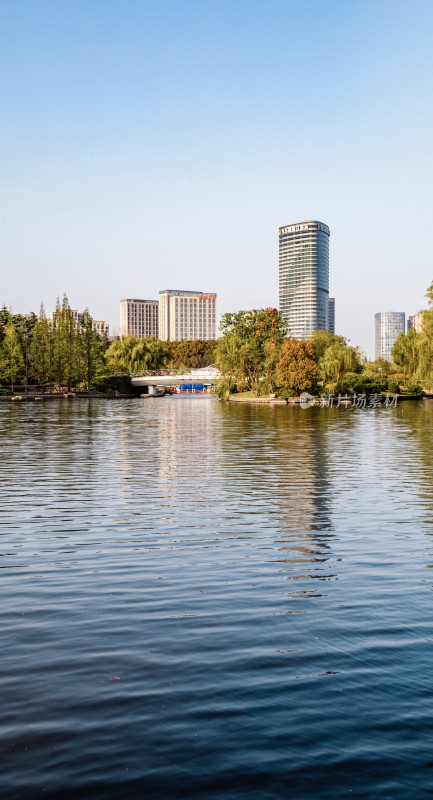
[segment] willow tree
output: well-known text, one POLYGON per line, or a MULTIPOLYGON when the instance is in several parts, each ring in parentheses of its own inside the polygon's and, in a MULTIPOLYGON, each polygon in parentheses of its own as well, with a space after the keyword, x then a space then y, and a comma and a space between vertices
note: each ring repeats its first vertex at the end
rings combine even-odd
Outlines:
POLYGON ((130 374, 142 371, 162 368, 167 364, 171 356, 171 352, 167 343, 153 338, 147 338, 125 337, 125 338, 113 341, 107 350, 105 356, 108 369, 114 373, 130 374))
POLYGON ((425 386, 433 384, 433 281, 425 292, 430 307, 422 313, 422 327, 420 332, 416 332, 413 328, 406 334, 400 332, 392 349, 392 356, 394 361, 404 372, 406 378, 414 382, 419 382, 425 386))
POLYGON ((407 334, 400 332, 391 350, 392 359, 402 371, 406 379, 414 380, 419 367, 420 355, 420 336, 412 327, 407 334))
POLYGON ((338 389, 340 383, 345 374, 350 373, 360 373, 362 369, 361 358, 359 349, 339 342, 336 342, 325 349, 324 353, 319 362, 319 366, 321 378, 325 387, 333 391, 338 389))

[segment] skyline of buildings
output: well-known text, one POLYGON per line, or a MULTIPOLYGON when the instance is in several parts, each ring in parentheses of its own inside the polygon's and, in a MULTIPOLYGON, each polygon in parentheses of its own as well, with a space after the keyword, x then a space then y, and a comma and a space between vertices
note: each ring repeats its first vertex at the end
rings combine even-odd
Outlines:
POLYGON ((330 230, 327 225, 317 220, 305 220, 280 227, 278 231, 279 237, 279 308, 283 317, 287 322, 289 335, 297 339, 309 339, 316 330, 335 331, 335 299, 329 297, 329 248, 330 230))
POLYGON ((153 337, 167 341, 216 339, 216 293, 205 293, 201 291, 167 289, 159 292, 159 300, 124 299, 120 301, 120 337, 133 336, 139 338, 153 337))
MULTIPOLYGON (((279 227, 279 309, 289 328, 289 336, 298 339, 310 339, 315 330, 326 330, 335 334, 335 297, 329 297, 329 254, 330 228, 318 220, 306 220, 279 227)), ((204 293, 200 291, 167 289, 159 292, 159 300, 153 299, 126 298, 120 301, 120 337, 133 336, 138 338, 153 337, 168 340, 204 340, 217 338, 216 293, 204 293)), ((406 333, 405 312, 377 312, 374 316, 374 358, 383 357, 391 360, 392 347, 399 333, 406 333)), ((407 316, 407 331, 413 329, 419 334, 422 330, 423 311, 407 316)), ((117 332, 111 337, 108 323, 103 320, 93 320, 93 329, 102 336, 116 338, 117 332)), ((82 313, 72 309, 72 314, 77 322, 81 321, 82 313)), ((47 314, 49 320, 53 314, 47 314)))

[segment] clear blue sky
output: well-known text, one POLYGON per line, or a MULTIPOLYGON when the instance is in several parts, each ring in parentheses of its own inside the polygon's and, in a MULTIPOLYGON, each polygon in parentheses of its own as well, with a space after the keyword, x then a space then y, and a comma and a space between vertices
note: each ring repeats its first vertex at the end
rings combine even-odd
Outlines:
POLYGON ((413 313, 425 306, 424 291, 433 278, 432 237, 433 1, 314 0, 302 3, 291 0, 151 0, 73 0, 0 0, 0 299, 17 311, 38 310, 41 300, 50 311, 57 295, 67 292, 72 308, 84 308, 118 328, 119 300, 124 297, 156 297, 163 288, 202 289, 219 293, 219 312, 278 304, 278 226, 315 217, 331 227, 331 292, 336 298, 337 330, 372 354, 374 312, 392 310, 413 313))

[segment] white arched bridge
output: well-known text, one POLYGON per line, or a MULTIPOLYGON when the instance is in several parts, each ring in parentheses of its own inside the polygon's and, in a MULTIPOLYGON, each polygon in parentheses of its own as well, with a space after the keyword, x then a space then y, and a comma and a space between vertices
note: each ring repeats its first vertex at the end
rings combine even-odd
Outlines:
POLYGON ((153 370, 144 371, 131 379, 133 386, 147 388, 148 395, 154 395, 158 394, 158 388, 177 386, 177 387, 188 386, 192 388, 186 392, 196 393, 209 392, 216 383, 220 377, 220 372, 214 365, 200 369, 176 370, 171 369, 153 370), (202 387, 199 389, 194 387, 202 387))

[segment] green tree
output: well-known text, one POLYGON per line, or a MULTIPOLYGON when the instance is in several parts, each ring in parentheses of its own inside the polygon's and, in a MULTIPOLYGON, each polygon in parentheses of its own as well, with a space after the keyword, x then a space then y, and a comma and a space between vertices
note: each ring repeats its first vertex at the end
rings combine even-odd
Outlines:
POLYGON ((319 367, 316 358, 315 348, 313 342, 302 340, 289 339, 282 343, 280 357, 276 369, 276 379, 278 386, 287 391, 289 395, 295 395, 303 391, 315 389, 319 378, 319 367))
POLYGON ((424 386, 430 386, 433 382, 433 306, 423 313, 422 330, 418 337, 418 363, 415 375, 416 379, 421 382, 424 386))
POLYGON ((8 323, 12 320, 12 313, 7 308, 4 303, 0 310, 0 344, 3 340, 5 335, 5 328, 8 323))
POLYGON ((219 391, 225 394, 225 398, 228 399, 230 393, 240 374, 242 361, 241 358, 241 340, 234 331, 229 334, 224 336, 218 341, 215 355, 216 357, 216 364, 222 376, 219 391))
POLYGON ((327 347, 319 363, 320 373, 324 386, 331 391, 337 390, 341 384, 342 379, 346 373, 358 373, 362 372, 361 356, 358 348, 349 346, 341 342, 337 342, 327 347))
POLYGON ((12 316, 12 321, 19 336, 24 358, 25 388, 27 394, 28 390, 29 368, 29 351, 34 329, 37 319, 36 315, 32 312, 27 315, 17 314, 12 316))
POLYGON ((62 304, 57 300, 52 324, 53 332, 53 353, 54 375, 60 389, 66 385, 69 392, 80 376, 80 331, 78 323, 69 305, 68 297, 64 294, 62 304))
POLYGON ((18 376, 23 375, 24 365, 24 358, 20 339, 17 330, 12 322, 8 322, 5 326, 4 338, 1 345, 0 355, 1 375, 1 379, 10 383, 12 395, 14 391, 14 385, 17 381, 18 376))
POLYGON ((80 377, 86 385, 88 392, 95 377, 102 369, 104 363, 103 352, 103 344, 100 337, 93 327, 93 320, 87 307, 81 317, 79 329, 79 347, 80 377))
POLYGON ((216 340, 196 340, 190 341, 186 340, 167 342, 166 344, 171 353, 170 362, 170 366, 177 369, 188 368, 196 369, 209 366, 215 363, 216 340))
POLYGON ((51 384, 53 376, 52 328, 47 319, 43 305, 41 305, 39 316, 33 330, 29 351, 29 356, 30 368, 37 383, 44 388, 47 384, 51 384))
POLYGON ((313 333, 311 340, 313 344, 317 361, 319 362, 323 357, 328 347, 337 344, 345 346, 347 345, 347 341, 345 337, 326 331, 320 330, 313 333))
POLYGON ((427 288, 425 296, 428 300, 429 307, 433 309, 433 280, 432 283, 427 288))
POLYGON ((407 334, 400 333, 393 346, 391 352, 393 360, 403 372, 406 378, 413 379, 418 370, 420 355, 420 336, 412 327, 407 334))
POLYGON ((264 310, 241 311, 224 315, 221 322, 220 328, 222 336, 217 345, 216 352, 216 364, 225 375, 239 382, 244 382, 259 395, 260 382, 272 374, 273 366, 277 363, 279 350, 287 332, 287 327, 280 313, 275 309, 269 308, 264 310), (228 344, 228 339, 232 339, 232 344, 228 344))
POLYGON ((148 338, 125 337, 125 338, 113 341, 105 355, 108 369, 113 373, 117 373, 130 374, 151 369, 160 369, 166 365, 171 355, 167 343, 156 339, 148 338))

